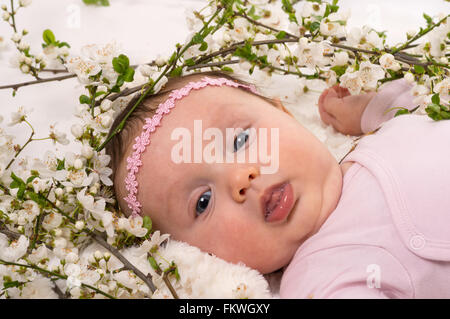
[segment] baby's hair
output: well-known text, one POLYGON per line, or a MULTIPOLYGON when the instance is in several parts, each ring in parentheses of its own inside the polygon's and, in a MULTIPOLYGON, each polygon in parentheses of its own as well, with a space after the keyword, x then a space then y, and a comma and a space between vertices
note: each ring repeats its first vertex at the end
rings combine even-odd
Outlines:
MULTIPOLYGON (((247 82, 225 73, 217 71, 211 71, 209 72, 203 72, 195 73, 180 77, 170 78, 162 90, 156 94, 150 95, 143 100, 129 116, 122 130, 112 138, 106 146, 106 153, 111 157, 110 166, 113 172, 112 177, 118 201, 120 203, 122 202, 120 197, 124 192, 124 187, 119 185, 115 179, 116 173, 121 165, 126 165, 125 160, 125 155, 129 147, 133 144, 133 140, 141 130, 146 118, 152 117, 156 112, 159 105, 166 100, 171 92, 184 86, 188 83, 205 76, 216 78, 225 78, 247 86, 247 82), (118 191, 122 188, 122 192, 118 191)), ((140 97, 139 93, 131 99, 127 105, 115 119, 110 129, 109 135, 115 130, 140 97)), ((245 92, 255 95, 276 106, 275 102, 271 99, 247 90, 243 88, 238 88, 245 92)), ((126 205, 120 205, 125 214, 128 212, 126 205)))

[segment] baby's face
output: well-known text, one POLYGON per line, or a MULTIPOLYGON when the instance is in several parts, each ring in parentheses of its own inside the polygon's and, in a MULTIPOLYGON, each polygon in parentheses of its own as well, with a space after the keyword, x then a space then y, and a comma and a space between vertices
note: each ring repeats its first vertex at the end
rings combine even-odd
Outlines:
MULTIPOLYGON (((293 118, 264 100, 238 89, 227 87, 208 87, 191 93, 187 97, 177 102, 176 106, 161 120, 161 125, 151 136, 151 142, 142 156, 143 164, 138 175, 139 189, 138 197, 143 206, 143 212, 152 218, 155 228, 170 234, 174 239, 183 241, 231 262, 241 262, 263 273, 272 272, 286 265, 304 240, 316 232, 337 204, 341 193, 342 175, 339 165, 324 145, 293 118), (194 164, 194 120, 201 120, 202 134, 209 128, 219 128, 223 133, 224 161, 220 163, 203 160, 194 164), (278 157, 277 171, 271 174, 261 172, 270 164, 250 159, 248 154, 244 163, 227 162, 224 155, 242 152, 249 154, 260 147, 259 140, 265 138, 267 142, 267 150, 262 151, 274 158, 278 157), (288 211, 268 214, 265 206, 275 207, 277 198, 274 194, 272 203, 266 204, 263 195, 269 187, 281 183, 290 183, 285 189, 292 188, 292 198, 285 203, 288 211), (192 162, 175 163, 174 156, 182 138, 171 140, 171 135, 181 129, 189 130, 192 142, 188 145, 191 149, 192 162), (226 137, 226 128, 242 128, 231 139, 226 137), (247 139, 246 128, 256 128, 256 135, 247 139), (270 138, 276 127, 279 133, 278 139, 270 138), (260 128, 266 128, 266 137, 262 136, 260 128)), ((203 151, 211 141, 204 138, 203 151)))

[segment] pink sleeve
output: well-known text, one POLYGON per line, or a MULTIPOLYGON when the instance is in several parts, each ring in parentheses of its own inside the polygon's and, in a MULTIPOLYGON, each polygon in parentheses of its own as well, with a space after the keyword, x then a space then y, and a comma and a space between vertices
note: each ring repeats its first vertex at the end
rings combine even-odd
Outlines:
POLYGON ((396 107, 404 107, 410 110, 417 106, 413 102, 413 98, 410 92, 412 87, 403 79, 395 80, 384 85, 381 89, 372 99, 367 106, 361 118, 361 128, 363 133, 367 133, 376 129, 383 123, 393 118, 398 109, 392 110, 384 114, 389 108, 396 107))
POLYGON ((329 298, 338 299, 356 298, 361 299, 412 298, 414 294, 409 274, 396 257, 380 247, 367 245, 345 245, 317 251, 307 256, 295 256, 291 263, 284 272, 280 287, 280 298, 285 299, 325 299, 329 298))

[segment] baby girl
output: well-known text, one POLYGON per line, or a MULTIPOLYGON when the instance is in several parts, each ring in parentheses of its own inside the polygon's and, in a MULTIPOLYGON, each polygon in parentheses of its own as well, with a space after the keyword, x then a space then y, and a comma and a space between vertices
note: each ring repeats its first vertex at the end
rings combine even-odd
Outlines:
MULTIPOLYGON (((128 214, 148 215, 152 218, 154 228, 230 262, 241 262, 265 274, 284 268, 280 291, 281 298, 417 298, 450 297, 450 171, 447 166, 450 152, 450 121, 436 122, 425 116, 403 115, 393 118, 395 111, 385 112, 393 106, 414 108, 407 83, 401 80, 391 82, 378 92, 351 96, 346 89, 336 86, 324 91, 319 100, 319 111, 322 120, 344 134, 359 135, 379 130, 360 139, 356 148, 339 164, 325 146, 298 122, 280 102, 260 96, 252 86, 223 74, 210 72, 170 79, 163 92, 145 99, 131 115, 122 131, 107 145, 107 153, 111 155, 115 189, 120 207, 128 214), (216 128, 224 132, 229 128, 237 128, 233 136, 223 137, 223 149, 215 150, 228 156, 251 151, 261 146, 252 133, 262 128, 278 130, 278 140, 268 139, 267 147, 277 152, 278 170, 270 175, 262 173, 263 164, 260 160, 240 162, 174 161, 174 151, 179 142, 173 133, 181 128, 194 134, 196 121, 201 120, 203 129, 216 128)), ((133 103, 116 118, 112 130, 119 124, 133 103)))

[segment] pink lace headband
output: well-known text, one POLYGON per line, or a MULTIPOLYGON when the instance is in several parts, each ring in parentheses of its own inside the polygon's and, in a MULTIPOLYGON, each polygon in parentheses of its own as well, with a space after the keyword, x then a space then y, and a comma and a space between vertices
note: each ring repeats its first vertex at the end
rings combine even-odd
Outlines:
POLYGON ((175 107, 175 101, 179 100, 187 96, 193 89, 197 90, 209 86, 222 86, 224 85, 237 88, 240 87, 247 89, 256 94, 256 88, 252 85, 244 85, 225 78, 215 78, 203 77, 200 81, 194 82, 190 82, 185 86, 177 90, 171 92, 168 99, 159 105, 156 112, 152 118, 146 118, 141 134, 135 138, 135 143, 133 146, 133 153, 127 159, 127 167, 128 173, 125 179, 126 190, 128 191, 128 195, 124 199, 128 204, 128 206, 132 211, 133 216, 140 214, 142 205, 137 199, 138 185, 136 174, 137 174, 140 166, 142 166, 141 155, 145 152, 146 146, 150 144, 150 134, 159 126, 163 115, 169 113, 171 108, 175 107))

